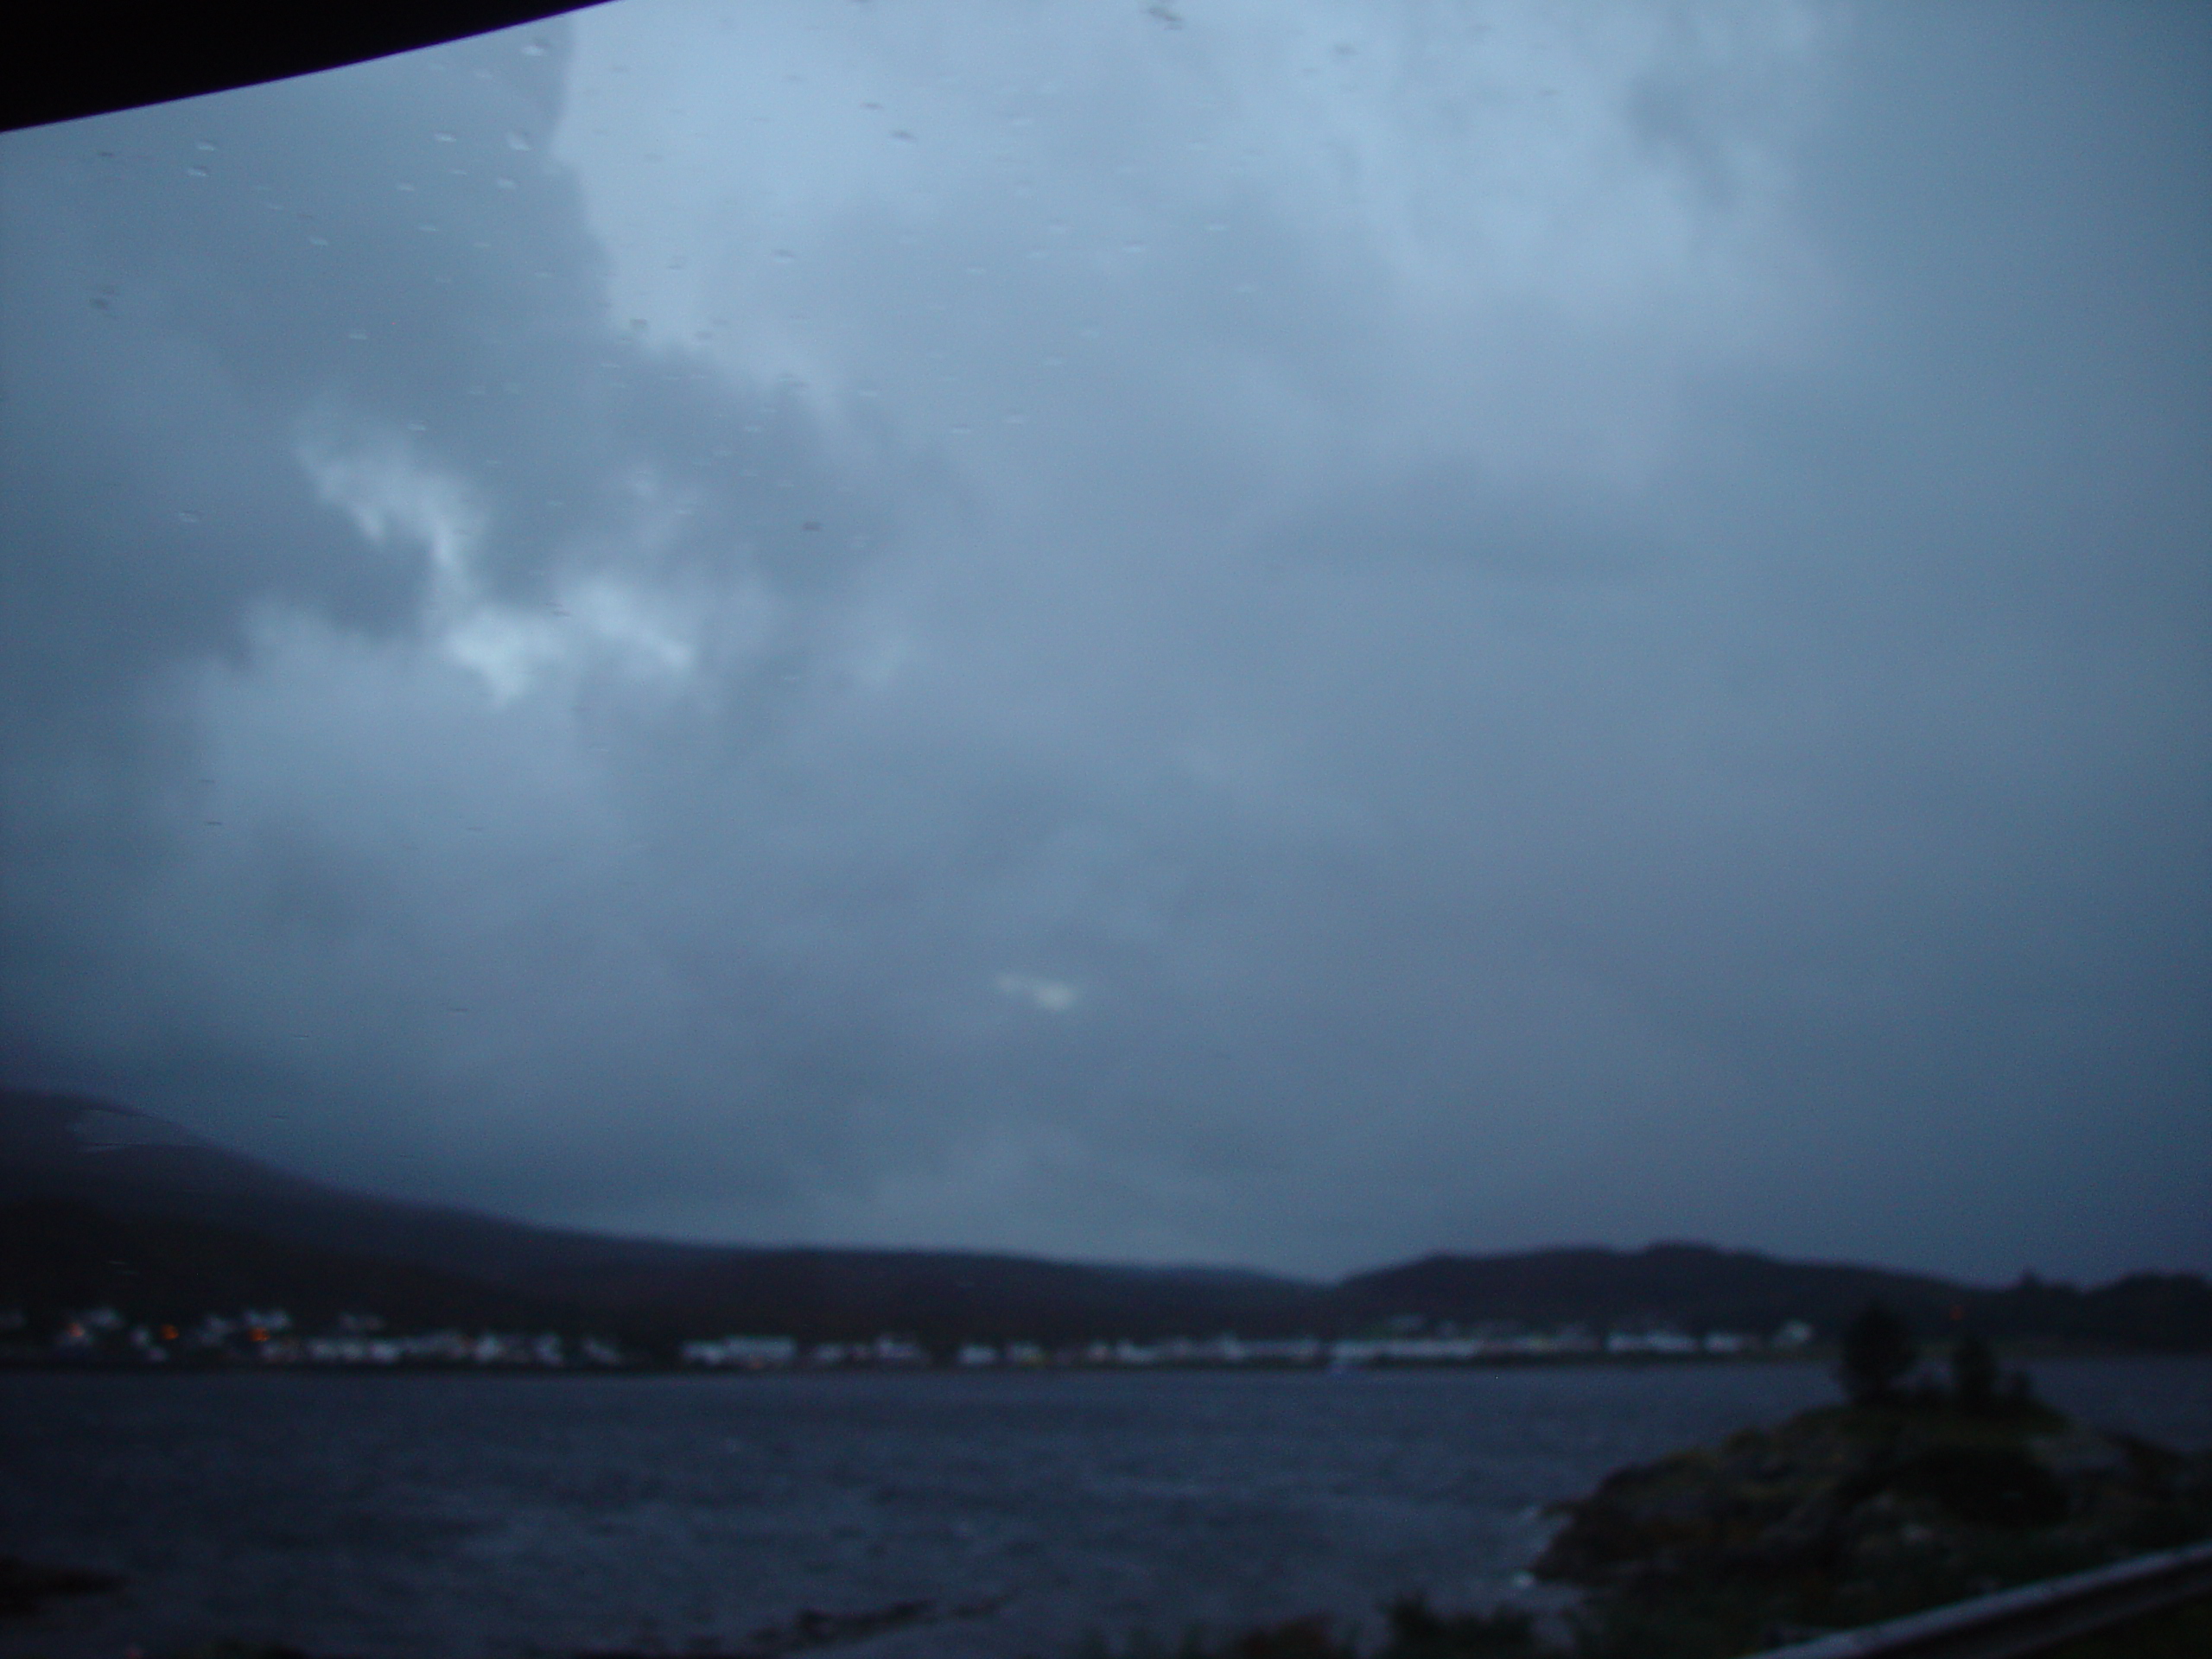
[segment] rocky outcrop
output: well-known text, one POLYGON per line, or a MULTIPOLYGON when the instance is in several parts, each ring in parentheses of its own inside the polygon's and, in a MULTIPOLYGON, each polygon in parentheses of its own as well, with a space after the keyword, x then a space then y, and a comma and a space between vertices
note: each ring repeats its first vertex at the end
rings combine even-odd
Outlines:
POLYGON ((2097 1433, 2025 1402, 1973 1413, 1940 1400, 1827 1408, 1613 1474, 1586 1497, 1559 1506, 1567 1522, 1534 1566, 1537 1576, 1585 1586, 1593 1627, 1662 1649, 1662 1624, 1710 1630, 1711 1650, 1862 1624, 2171 1544, 2212 1533, 2212 1455, 2184 1457, 2125 1435, 2097 1433))

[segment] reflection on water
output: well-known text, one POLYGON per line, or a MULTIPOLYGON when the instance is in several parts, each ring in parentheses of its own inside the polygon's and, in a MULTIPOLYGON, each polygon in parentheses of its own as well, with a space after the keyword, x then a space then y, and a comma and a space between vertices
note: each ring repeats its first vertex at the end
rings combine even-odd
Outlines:
MULTIPOLYGON (((852 1613, 924 1599, 950 1616, 865 1638, 843 1649, 873 1658, 1057 1656, 1087 1630, 1178 1630, 1317 1609, 1355 1618, 1395 1592, 1421 1586, 1447 1601, 1504 1594, 1547 1531, 1535 1506, 1584 1490, 1612 1467, 1834 1397, 1828 1378, 1814 1366, 1750 1365, 1405 1373, 578 1377, 0 1376, 0 1552, 121 1571, 130 1587, 0 1632, 0 1651, 67 1659, 229 1637, 289 1641, 334 1656, 547 1655, 584 1647, 724 1645, 811 1608, 852 1613)), ((2037 1371, 2047 1396, 2090 1420, 2188 1446, 2212 1442, 2212 1359, 2052 1362, 2037 1371)))

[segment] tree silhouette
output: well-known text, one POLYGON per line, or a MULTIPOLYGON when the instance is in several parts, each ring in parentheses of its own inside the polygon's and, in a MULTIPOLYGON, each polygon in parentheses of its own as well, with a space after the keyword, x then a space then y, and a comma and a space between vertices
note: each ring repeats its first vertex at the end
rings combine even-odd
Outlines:
POLYGON ((1839 1376, 1851 1402, 1864 1406, 1892 1399, 1897 1383, 1918 1361, 1918 1349, 1907 1325, 1898 1316, 1879 1303, 1869 1303, 1843 1332, 1839 1376))
POLYGON ((1988 1343, 1981 1336, 1970 1334, 1960 1339, 1952 1351, 1949 1362, 1955 1402, 1964 1410, 1979 1413, 1989 1412, 1996 1403, 1999 1373, 1995 1357, 1988 1343))

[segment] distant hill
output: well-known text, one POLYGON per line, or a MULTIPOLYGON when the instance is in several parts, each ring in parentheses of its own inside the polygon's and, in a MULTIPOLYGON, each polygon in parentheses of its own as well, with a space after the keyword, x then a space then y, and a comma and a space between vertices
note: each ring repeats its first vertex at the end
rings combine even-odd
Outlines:
MULTIPOLYGON (((396 1323, 457 1319, 451 1287, 470 1286, 482 1301, 484 1323, 528 1312, 543 1325, 599 1330, 659 1346, 682 1336, 735 1330, 786 1333, 808 1340, 861 1339, 897 1331, 942 1345, 972 1339, 1065 1341, 1104 1335, 1142 1339, 1187 1333, 1294 1334, 1327 1320, 1325 1287, 1253 1272, 1082 1265, 982 1253, 688 1245, 532 1226, 472 1212, 376 1198, 308 1180, 209 1144, 157 1119, 107 1102, 22 1091, 0 1091, 0 1304, 46 1312, 60 1286, 35 1230, 61 1212, 22 1213, 24 1205, 71 1206, 70 1237, 88 1241, 105 1225, 116 1250, 101 1298, 122 1306, 144 1300, 156 1282, 170 1300, 210 1299, 181 1313, 239 1304, 239 1240, 260 1240, 271 1287, 300 1281, 290 1266, 306 1249, 350 1284, 381 1267, 377 1311, 396 1323)), ((79 1271, 69 1295, 91 1300, 90 1281, 79 1271)))
POLYGON ((1961 1293, 1942 1280, 1860 1267, 1791 1263, 1750 1252, 1732 1252, 1691 1243, 1662 1243, 1632 1254, 1589 1247, 1478 1257, 1442 1255, 1348 1278, 1338 1289, 1346 1306, 1377 1316, 1416 1312, 1433 1319, 1516 1321, 1545 1327, 1578 1320, 1608 1326, 1662 1321, 1692 1330, 1769 1332, 1792 1318, 1832 1329, 1874 1299, 1926 1322, 1945 1314, 1961 1293))
POLYGON ((117 1215, 73 1199, 47 1198, 0 1205, 0 1304, 24 1313, 42 1328, 63 1313, 107 1305, 130 1311, 134 1318, 187 1324, 200 1314, 281 1306, 308 1328, 323 1328, 348 1313, 386 1309, 411 1326, 543 1327, 569 1323, 557 1305, 410 1263, 293 1243, 277 1244, 265 1235, 194 1221, 149 1215, 117 1215))
POLYGON ((1566 1249, 1480 1257, 1439 1255, 1351 1277, 1336 1289, 1339 1316, 1351 1321, 1416 1315, 1431 1321, 1508 1321, 1542 1327, 1578 1321, 1599 1328, 1661 1323, 1694 1332, 1718 1330, 1765 1332, 1794 1318, 1832 1334, 1871 1300, 1885 1303, 1927 1335, 1970 1328, 1991 1338, 2033 1338, 2152 1351, 2212 1351, 2212 1287, 2200 1275, 2139 1274, 2088 1291, 2026 1278, 2010 1288, 1968 1287, 1932 1276, 1848 1265, 1789 1262, 1754 1253, 1689 1243, 1660 1243, 1633 1253, 1597 1249, 1566 1249))
POLYGON ((2092 1291, 2031 1280, 1998 1290, 1864 1267, 1799 1263, 1683 1243, 1631 1252, 1578 1248, 1492 1256, 1440 1255, 1352 1276, 1334 1286, 1238 1270, 1106 1267, 983 1253, 690 1245, 534 1226, 464 1211, 385 1199, 306 1179, 233 1153, 130 1108, 70 1096, 0 1090, 0 1304, 44 1322, 67 1308, 110 1302, 137 1318, 175 1319, 270 1302, 315 1319, 359 1308, 414 1327, 446 1324, 593 1330, 662 1350, 684 1337, 740 1331, 836 1341, 905 1332, 940 1348, 963 1341, 1352 1334, 1407 1325, 1656 1326, 1768 1333, 1791 1319, 1831 1333, 1870 1299, 1885 1301, 1930 1336, 1949 1329, 2139 1350, 2212 1351, 2212 1287, 2196 1274, 2138 1274, 2092 1291))

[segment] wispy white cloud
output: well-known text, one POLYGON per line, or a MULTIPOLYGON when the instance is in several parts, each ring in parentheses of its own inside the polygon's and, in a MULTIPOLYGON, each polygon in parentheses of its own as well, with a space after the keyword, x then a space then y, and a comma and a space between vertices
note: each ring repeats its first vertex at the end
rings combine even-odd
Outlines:
POLYGON ((1006 996, 1025 1003, 1043 1013, 1057 1014, 1072 1010, 1081 1000, 1081 990, 1072 982, 1029 974, 1007 972, 998 975, 994 982, 997 989, 1006 996))
MULTIPOLYGON (((365 538, 395 553, 407 544, 426 554, 429 565, 422 632, 440 655, 476 677, 496 705, 512 702, 594 657, 609 659, 637 676, 680 682, 697 667, 699 608, 652 583, 610 569, 582 569, 563 576, 552 602, 527 608, 493 594, 479 564, 490 516, 479 491, 424 458, 399 435, 360 428, 339 439, 326 419, 301 439, 296 455, 324 501, 344 511, 365 538)), ((755 605, 750 627, 741 626, 738 645, 757 645, 763 625, 755 605)))

